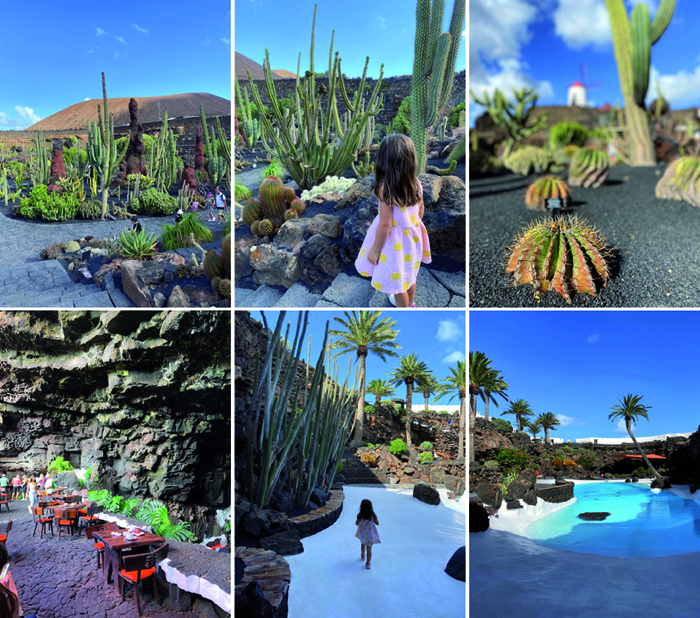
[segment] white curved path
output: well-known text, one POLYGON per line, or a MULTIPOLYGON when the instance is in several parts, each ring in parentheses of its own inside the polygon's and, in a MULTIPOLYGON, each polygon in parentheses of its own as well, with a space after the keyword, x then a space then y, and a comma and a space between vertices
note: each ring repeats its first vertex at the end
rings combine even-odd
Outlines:
POLYGON ((447 499, 445 490, 440 490, 442 502, 440 506, 428 505, 413 498, 410 490, 344 486, 345 500, 342 514, 338 521, 327 530, 302 540, 305 550, 302 554, 287 557, 292 575, 289 597, 289 618, 305 618, 311 615, 338 618, 361 618, 379 616, 386 618, 416 616, 428 618, 463 618, 467 607, 465 584, 450 577, 443 570, 456 549, 465 544, 467 493, 460 502, 447 499), (366 570, 360 559, 360 542, 354 536, 356 529, 355 522, 360 503, 365 497, 371 500, 380 523, 378 527, 381 543, 373 548, 372 570, 366 570))

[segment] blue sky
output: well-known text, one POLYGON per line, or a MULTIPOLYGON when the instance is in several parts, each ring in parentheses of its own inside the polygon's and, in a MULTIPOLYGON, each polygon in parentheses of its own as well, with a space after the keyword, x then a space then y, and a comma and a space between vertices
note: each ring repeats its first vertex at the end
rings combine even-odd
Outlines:
MULTIPOLYGON (((470 86, 480 97, 484 89, 490 92, 496 87, 509 93, 512 87, 534 87, 539 95, 539 104, 565 105, 568 86, 575 81, 583 81, 588 89, 588 98, 597 107, 607 102, 614 106, 618 100, 623 104, 612 43, 612 32, 604 0, 470 0, 470 86), (582 80, 582 64, 586 65, 586 81, 582 80)), ((682 109, 700 105, 700 45, 694 27, 700 18, 700 3, 694 0, 677 0, 673 19, 661 39, 652 47, 650 84, 647 103, 656 98, 656 81, 660 83, 663 94, 670 101, 672 109, 682 109)), ((659 5, 659 0, 625 0, 630 15, 632 5, 641 2, 648 4, 653 18, 659 5)), ((480 114, 484 108, 471 106, 472 113, 480 114)))
MULTIPOLYGON (((272 70, 287 70, 296 73, 299 53, 302 52, 301 67, 302 73, 309 68, 309 56, 314 7, 318 3, 315 43, 315 70, 322 73, 328 69, 331 34, 335 29, 334 50, 340 53, 343 71, 349 78, 362 76, 366 57, 370 57, 368 76, 378 77, 380 65, 384 63, 384 76, 406 75, 412 72, 415 29, 415 0, 354 0, 350 2, 338 0, 237 0, 235 6, 235 50, 262 65, 265 55, 265 48, 269 50, 272 70), (279 22, 279 28, 269 26, 274 22, 279 22)), ((452 12, 453 0, 448 0, 445 4, 443 32, 448 30, 452 12)), ((462 36, 456 70, 464 70, 466 63, 464 37, 462 36)))
MULTIPOLYGON (((563 440, 590 437, 628 437, 626 431, 607 419, 610 409, 629 393, 643 396, 640 403, 650 406, 648 422, 642 418, 633 430, 638 437, 696 431, 700 422, 697 410, 700 397, 700 314, 696 311, 646 311, 470 311, 469 349, 486 353, 509 386, 509 400, 526 399, 535 413, 552 412, 563 422, 552 435, 563 440)), ((504 401, 497 410, 491 407, 495 417, 508 408, 504 401)), ((480 399, 476 410, 483 413, 483 403, 480 399)), ((514 420, 514 415, 505 415, 503 419, 514 420)))
POLYGON ((64 4, 42 0, 38 2, 2 2, 3 38, 3 84, 0 90, 0 130, 25 128, 37 121, 87 98, 102 98, 101 71, 106 73, 108 97, 157 96, 194 92, 205 92, 231 99, 231 16, 229 0, 201 0, 194 4, 157 0, 135 4, 76 1, 64 4))
MULTIPOLYGON (((421 361, 425 362, 439 380, 451 376, 450 367, 457 367, 457 360, 465 360, 465 313, 458 311, 384 311, 379 319, 387 317, 398 322, 392 328, 400 331, 395 341, 402 347, 396 352, 402 357, 414 352, 421 361)), ((322 342, 326 322, 330 320, 330 328, 342 330, 343 326, 334 321, 335 316, 344 317, 343 311, 310 311, 307 333, 311 335, 312 349, 312 365, 316 362, 322 342)), ((388 374, 394 371, 399 362, 398 358, 387 357, 387 362, 383 363, 376 355, 368 355, 367 360, 367 383, 374 379, 383 379, 388 381, 388 374)), ((353 353, 339 357, 341 374, 344 378, 349 358, 353 358, 353 367, 357 356, 353 353)), ((290 336, 292 340, 298 312, 292 310, 286 314, 286 321, 291 321, 290 336)), ((274 329, 279 312, 265 311, 270 328, 274 329)), ((405 385, 396 389, 395 397, 405 398, 405 385)), ((260 312, 252 312, 252 318, 262 321, 260 312)), ((446 404, 452 395, 441 397, 439 402, 446 404)), ((449 405, 458 405, 460 399, 456 396, 449 405)), ((424 403, 422 395, 418 395, 418 403, 424 403)))

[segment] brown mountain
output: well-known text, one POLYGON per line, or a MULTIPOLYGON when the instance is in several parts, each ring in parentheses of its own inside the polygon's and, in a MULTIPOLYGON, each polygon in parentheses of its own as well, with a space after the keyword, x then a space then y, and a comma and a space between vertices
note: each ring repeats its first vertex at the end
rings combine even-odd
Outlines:
POLYGON ((285 70, 273 70, 273 72, 283 78, 288 79, 296 79, 297 75, 298 74, 285 70))
MULTIPOLYGON (((229 116, 231 112, 231 102, 221 97, 205 93, 188 93, 158 97, 135 97, 139 106, 139 122, 144 123, 161 120, 166 110, 169 118, 196 116, 200 114, 200 104, 203 105, 206 116, 229 116)), ((73 129, 86 129, 88 120, 96 121, 98 117, 97 106, 102 104, 102 97, 75 104, 46 118, 31 126, 27 130, 42 130, 63 131, 73 129)), ((108 98, 109 111, 114 117, 115 126, 127 125, 129 121, 128 105, 131 98, 108 98)))
MULTIPOLYGON (((238 52, 235 52, 235 67, 236 77, 240 80, 248 80, 247 71, 249 71, 254 79, 263 79, 265 78, 263 66, 249 58, 238 52)), ((283 71, 273 71, 273 79, 283 79, 282 75, 279 74, 283 71)))

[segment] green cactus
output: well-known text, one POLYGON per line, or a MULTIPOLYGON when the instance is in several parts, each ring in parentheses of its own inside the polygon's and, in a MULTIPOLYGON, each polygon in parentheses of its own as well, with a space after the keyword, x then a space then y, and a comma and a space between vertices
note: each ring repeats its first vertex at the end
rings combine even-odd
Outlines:
POLYGON ((569 187, 565 181, 553 175, 549 175, 534 182, 527 188, 525 202, 528 209, 546 212, 546 207, 545 200, 549 198, 558 198, 562 200, 562 208, 566 208, 570 204, 571 196, 571 192, 569 187))
POLYGON ((540 114, 531 119, 530 117, 535 108, 538 97, 533 89, 524 88, 520 90, 512 89, 516 104, 514 105, 509 102, 504 93, 497 89, 493 93, 493 102, 485 91, 481 100, 470 90, 470 95, 474 102, 485 107, 494 123, 503 128, 508 136, 502 155, 504 160, 519 142, 547 126, 548 118, 546 114, 540 114))
POLYGON ((380 93, 383 81, 383 64, 380 69, 379 76, 368 102, 363 106, 369 60, 367 56, 361 82, 351 101, 348 96, 343 77, 340 57, 337 52, 333 55, 333 33, 329 58, 329 82, 327 95, 319 96, 315 80, 314 53, 316 5, 314 11, 311 39, 310 70, 306 72, 302 82, 300 78, 301 54, 298 62, 294 112, 289 108, 283 109, 276 94, 268 50, 263 64, 271 113, 276 125, 263 112, 264 106, 249 70, 248 77, 255 104, 258 108, 262 126, 262 143, 266 150, 281 161, 300 189, 309 189, 323 181, 327 176, 340 175, 350 166, 357 156, 360 139, 371 116, 377 116, 383 105, 383 97, 380 93), (350 114, 347 123, 341 121, 338 110, 337 90, 350 114), (325 112, 320 104, 325 99, 325 112))
POLYGON ((231 283, 230 279, 223 279, 219 282, 218 289, 218 293, 223 297, 229 299, 231 298, 231 283))
POLYGON ((448 156, 445 161, 447 164, 451 164, 452 162, 456 162, 466 157, 466 134, 461 137, 452 151, 448 156))
POLYGON ((293 187, 285 187, 284 190, 284 200, 286 204, 291 204, 292 202, 296 197, 296 193, 293 187))
POLYGON ((35 138, 35 147, 37 155, 37 161, 36 176, 32 175, 30 170, 30 176, 33 187, 38 184, 49 185, 50 170, 50 166, 48 157, 42 132, 38 131, 35 138))
POLYGON ((651 58, 651 48, 661 37, 670 23, 675 8, 676 0, 662 0, 653 22, 650 21, 649 7, 643 3, 636 3, 629 20, 624 0, 605 0, 612 28, 614 48, 621 88, 625 102, 626 120, 630 147, 629 162, 631 166, 655 166, 656 160, 644 103, 648 89, 651 58))
POLYGON ((87 160, 89 165, 96 170, 100 181, 100 186, 102 193, 102 219, 104 220, 108 211, 108 201, 109 189, 113 175, 124 156, 128 145, 128 140, 125 140, 123 149, 119 152, 114 135, 114 120, 108 109, 105 76, 102 72, 102 81, 104 113, 98 103, 98 121, 94 125, 88 120, 87 160))
POLYGON ((600 187, 608 178, 610 167, 610 160, 608 154, 603 151, 590 148, 583 148, 576 151, 570 160, 568 181, 571 186, 592 187, 600 187))
POLYGON ((216 250, 210 250, 206 252, 202 263, 202 267, 208 279, 213 280, 214 278, 223 274, 223 258, 216 250))
POLYGON ((259 232, 259 227, 260 221, 256 220, 250 225, 250 229, 253 234, 257 235, 261 235, 259 232))
POLYGON ((274 226, 272 222, 268 219, 262 219, 258 224, 258 235, 263 236, 268 236, 272 234, 274 230, 274 226))
POLYGON ((449 32, 440 34, 444 9, 444 0, 418 0, 416 10, 416 27, 412 81, 411 108, 411 136, 416 148, 418 174, 422 173, 426 170, 428 129, 433 125, 439 109, 444 107, 451 93, 454 81, 454 71, 466 14, 466 0, 455 0, 449 32))
POLYGON ((533 172, 546 173, 553 162, 552 157, 550 152, 544 149, 533 146, 524 146, 515 152, 511 153, 504 159, 503 164, 506 168, 516 174, 523 175, 527 175, 533 172))
POLYGON ((536 294, 550 290, 563 296, 569 304, 573 293, 587 293, 596 296, 598 286, 605 287, 609 277, 608 260, 609 250, 601 233, 587 224, 584 220, 571 216, 565 216, 552 220, 547 218, 536 222, 519 234, 514 243, 506 268, 506 273, 513 273, 513 285, 532 284, 536 294))
POLYGON ((170 189, 177 179, 177 153, 175 139, 173 130, 168 128, 168 114, 166 109, 164 113, 163 122, 158 138, 153 145, 149 154, 147 162, 145 164, 148 170, 149 176, 156 178, 156 188, 160 191, 170 189))
POLYGON ((225 278, 230 279, 231 271, 231 237, 229 233, 222 239, 222 251, 223 265, 225 278))
POLYGON ((263 180, 259 188, 259 196, 262 209, 265 217, 276 223, 280 222, 284 215, 285 209, 285 188, 281 179, 276 176, 269 176, 263 180))
POLYGON ((290 209, 296 211, 298 215, 302 215, 306 208, 305 202, 299 198, 295 198, 290 205, 290 209))
POLYGON ((236 101, 238 105, 236 109, 239 121, 239 131, 241 128, 249 148, 253 148, 260 139, 262 132, 262 126, 259 120, 252 118, 252 112, 248 92, 246 87, 243 88, 243 94, 241 94, 241 89, 238 80, 234 74, 235 91, 236 101))
POLYGON ((285 212, 284 217, 285 221, 291 221, 289 220, 295 219, 299 217, 299 215, 295 210, 290 208, 285 212))
POLYGON ((678 158, 668 166, 663 176, 657 184, 655 192, 657 198, 684 201, 694 206, 700 206, 700 158, 687 156, 678 158))

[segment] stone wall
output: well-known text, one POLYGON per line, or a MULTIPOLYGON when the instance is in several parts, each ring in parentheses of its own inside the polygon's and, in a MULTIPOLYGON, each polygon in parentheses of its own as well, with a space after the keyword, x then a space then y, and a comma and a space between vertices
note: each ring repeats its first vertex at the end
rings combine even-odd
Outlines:
POLYGON ((574 483, 567 483, 562 485, 540 486, 535 486, 537 496, 547 502, 552 503, 562 503, 574 498, 574 483))
POLYGON ((15 473, 39 474, 59 455, 78 467, 92 466, 99 476, 94 488, 106 488, 125 497, 153 497, 166 502, 176 517, 188 519, 197 536, 217 534, 213 513, 230 505, 230 313, 222 312, 109 311, 33 312, 0 312, 0 470, 15 473))
POLYGON ((342 513, 344 498, 344 492, 340 489, 331 491, 331 496, 325 505, 306 514, 291 518, 288 520, 294 529, 298 529, 301 539, 318 533, 328 528, 335 523, 342 513))
MULTIPOLYGON (((389 124, 395 116, 403 99, 411 94, 412 75, 383 78, 383 85, 380 90, 384 95, 384 106, 375 119, 378 124, 389 124)), ((448 106, 454 106, 466 100, 466 88, 465 71, 460 71, 455 74, 454 86, 448 102, 448 106)), ((281 79, 274 82, 277 99, 286 98, 291 98, 295 97, 296 79, 281 79)), ((359 87, 362 78, 349 78, 344 81, 350 100, 359 87)), ((254 80, 262 101, 265 105, 270 106, 270 101, 264 80, 254 80)), ((364 98, 365 103, 369 102, 377 80, 369 77, 366 81, 364 98)), ((337 97, 339 114, 344 114, 347 110, 341 95, 339 93, 337 97)), ((328 88, 328 78, 315 78, 316 88, 322 84, 328 88)), ((249 84, 248 80, 242 80, 241 85, 249 84)), ((322 108, 326 108, 322 97, 322 108)))

